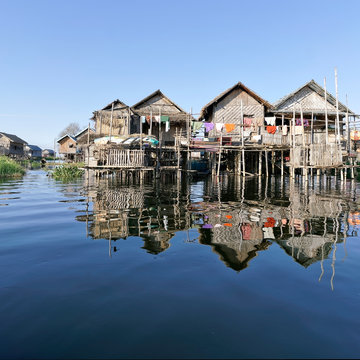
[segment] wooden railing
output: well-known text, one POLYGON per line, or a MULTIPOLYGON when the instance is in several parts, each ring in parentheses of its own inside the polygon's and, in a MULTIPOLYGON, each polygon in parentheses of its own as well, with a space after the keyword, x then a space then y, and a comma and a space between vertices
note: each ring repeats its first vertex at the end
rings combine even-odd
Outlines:
POLYGON ((102 161, 103 165, 110 166, 115 166, 121 168, 132 168, 143 167, 145 164, 145 152, 141 150, 120 149, 109 148, 103 149, 100 157, 102 161))

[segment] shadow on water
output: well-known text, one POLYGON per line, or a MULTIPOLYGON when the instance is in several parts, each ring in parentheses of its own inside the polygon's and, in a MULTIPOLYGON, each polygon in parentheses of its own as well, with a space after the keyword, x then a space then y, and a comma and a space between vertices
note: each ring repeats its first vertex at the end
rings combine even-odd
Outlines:
POLYGON ((169 249, 172 240, 177 232, 183 232, 184 242, 194 242, 211 247, 225 265, 237 272, 246 269, 259 253, 276 244, 284 250, 284 254, 292 257, 295 262, 306 268, 320 261, 322 271, 319 281, 324 273, 323 262, 333 253, 331 288, 335 272, 336 247, 342 242, 345 249, 350 225, 356 225, 360 220, 356 198, 356 191, 354 183, 346 189, 324 184, 316 179, 306 187, 299 181, 294 183, 286 179, 277 178, 245 180, 234 176, 224 176, 219 179, 208 177, 201 180, 194 181, 187 177, 137 184, 122 183, 116 179, 98 179, 87 177, 84 186, 87 204, 85 214, 76 216, 77 221, 85 222, 87 235, 95 239, 108 239, 109 256, 116 252, 122 244, 117 241, 133 236, 139 236, 143 241, 143 249, 152 254, 158 254, 169 249))

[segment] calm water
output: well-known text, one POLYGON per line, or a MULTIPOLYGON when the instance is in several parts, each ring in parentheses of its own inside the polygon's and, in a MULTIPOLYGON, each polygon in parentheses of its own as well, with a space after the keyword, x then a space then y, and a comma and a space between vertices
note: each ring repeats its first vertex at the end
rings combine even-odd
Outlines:
POLYGON ((360 353, 360 318, 359 311, 360 289, 360 240, 358 234, 360 218, 356 184, 349 182, 342 188, 314 182, 305 190, 301 183, 294 185, 274 179, 267 184, 254 180, 243 183, 230 177, 224 178, 218 183, 209 179, 157 182, 134 185, 119 184, 114 180, 97 180, 89 178, 70 184, 63 184, 48 178, 42 170, 28 172, 24 179, 0 182, 0 358, 162 358, 303 357, 358 358, 360 353))

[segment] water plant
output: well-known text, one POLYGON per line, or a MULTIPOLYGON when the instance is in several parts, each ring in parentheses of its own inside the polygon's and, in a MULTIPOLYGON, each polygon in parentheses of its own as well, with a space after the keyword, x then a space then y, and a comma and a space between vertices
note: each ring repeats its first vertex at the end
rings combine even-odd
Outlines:
POLYGON ((25 171, 23 167, 15 161, 5 156, 0 156, 0 178, 3 177, 17 177, 21 176, 25 174, 25 171))
POLYGON ((81 167, 77 164, 63 164, 65 165, 57 166, 51 173, 51 175, 55 180, 68 181, 78 178, 81 178, 84 172, 84 170, 80 168, 81 167))

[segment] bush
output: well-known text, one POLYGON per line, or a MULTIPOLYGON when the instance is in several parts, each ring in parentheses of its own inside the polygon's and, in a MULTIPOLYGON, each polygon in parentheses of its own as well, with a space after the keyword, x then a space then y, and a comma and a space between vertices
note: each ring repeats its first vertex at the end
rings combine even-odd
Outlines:
POLYGON ((56 180, 67 181, 82 177, 84 170, 80 169, 77 165, 73 164, 65 164, 67 165, 62 165, 57 167, 53 170, 51 174, 54 179, 56 180))
POLYGON ((0 177, 17 177, 21 176, 25 174, 25 171, 21 165, 20 165, 15 161, 5 156, 0 156, 0 177))

